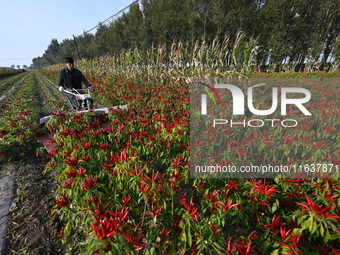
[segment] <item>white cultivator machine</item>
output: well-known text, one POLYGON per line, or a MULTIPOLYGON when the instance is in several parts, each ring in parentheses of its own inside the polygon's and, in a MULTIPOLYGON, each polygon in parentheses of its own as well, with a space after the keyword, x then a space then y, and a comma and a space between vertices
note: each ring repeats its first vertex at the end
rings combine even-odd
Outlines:
MULTIPOLYGON (((89 112, 94 115, 101 114, 108 114, 110 109, 127 109, 127 105, 123 105, 106 108, 100 108, 94 109, 92 95, 91 97, 90 89, 70 89, 72 90, 66 89, 68 90, 63 90, 63 92, 67 98, 71 107, 71 112, 78 113, 85 112, 89 112)), ((44 117, 40 119, 40 125, 45 125, 52 116, 50 115, 44 117)))
MULTIPOLYGON (((112 110, 123 109, 127 109, 127 105, 121 105, 112 107, 104 108, 100 108, 94 109, 93 104, 93 100, 89 89, 84 89, 78 90, 72 89, 74 90, 63 90, 63 92, 68 99, 71 107, 69 114, 80 113, 87 113, 94 117, 98 115, 108 114, 112 110)), ((46 150, 50 153, 54 148, 51 137, 51 134, 45 134, 39 137, 39 138, 43 144, 46 150)), ((44 117, 40 119, 40 125, 43 126, 54 116, 50 115, 44 117)), ((105 123, 101 123, 102 126, 105 126, 105 123)))

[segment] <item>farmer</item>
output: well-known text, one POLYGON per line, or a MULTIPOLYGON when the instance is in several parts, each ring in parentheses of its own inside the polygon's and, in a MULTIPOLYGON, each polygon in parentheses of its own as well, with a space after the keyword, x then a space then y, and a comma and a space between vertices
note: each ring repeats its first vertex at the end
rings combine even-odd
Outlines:
POLYGON ((74 59, 70 57, 65 57, 64 59, 65 67, 60 70, 59 72, 58 79, 59 89, 61 92, 65 89, 73 89, 71 88, 78 89, 82 89, 82 85, 81 82, 83 82, 90 90, 91 86, 85 77, 79 69, 74 68, 74 59))
MULTIPOLYGON (((70 90, 74 89, 78 90, 82 89, 82 83, 84 83, 89 90, 91 89, 91 85, 79 69, 74 68, 74 59, 70 57, 65 57, 64 59, 65 67, 60 70, 59 72, 58 79, 59 89, 62 93, 65 89, 70 90)), ((83 105, 83 104, 82 100, 78 100, 72 95, 66 94, 66 95, 71 103, 71 104, 75 110, 81 110, 83 105)), ((81 93, 83 92, 78 92, 81 93)))

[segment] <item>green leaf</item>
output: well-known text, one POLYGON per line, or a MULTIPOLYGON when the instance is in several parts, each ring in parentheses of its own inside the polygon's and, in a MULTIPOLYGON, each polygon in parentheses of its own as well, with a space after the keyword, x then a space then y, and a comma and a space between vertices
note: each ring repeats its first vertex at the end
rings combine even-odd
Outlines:
POLYGON ((70 232, 71 234, 72 226, 72 222, 69 220, 65 228, 64 229, 64 235, 65 237, 69 236, 70 232))
POLYGON ((312 229, 311 234, 315 233, 317 230, 318 229, 318 225, 316 221, 313 221, 312 229))
POLYGON ((146 251, 145 255, 152 255, 156 254, 156 248, 154 247, 153 246, 150 250, 146 251))
POLYGON ((280 204, 277 198, 275 201, 276 202, 274 202, 272 207, 271 208, 272 211, 270 212, 273 213, 280 207, 280 204))
POLYGON ((278 255, 279 253, 279 249, 277 249, 273 251, 269 254, 272 255, 278 255))
POLYGON ((216 252, 216 254, 220 254, 222 252, 220 251, 224 249, 217 243, 215 241, 213 244, 213 247, 216 252))
POLYGON ((313 225, 314 223, 313 217, 311 217, 308 219, 309 223, 309 227, 308 228, 311 233, 312 233, 313 229, 313 225))
POLYGON ((186 239, 188 240, 186 240, 188 244, 189 247, 191 247, 192 243, 192 238, 190 230, 190 222, 187 222, 184 229, 186 234, 186 239))
POLYGON ((321 223, 320 228, 320 234, 323 238, 324 236, 324 228, 321 223))
POLYGON ((331 239, 331 235, 328 230, 326 230, 326 234, 324 236, 324 243, 329 243, 327 242, 331 239))
POLYGON ((306 220, 301 223, 301 226, 302 230, 308 229, 309 227, 309 223, 310 225, 309 220, 309 219, 306 220))
POLYGON ((182 230, 182 232, 180 234, 179 238, 181 242, 186 242, 187 238, 186 239, 186 234, 184 230, 182 230))
POLYGON ((119 244, 114 243, 113 245, 112 243, 112 250, 114 255, 120 255, 121 254, 120 249, 118 245, 119 244))
POLYGON ((304 216, 299 217, 297 222, 299 226, 301 223, 302 222, 309 216, 306 215, 302 215, 304 216))

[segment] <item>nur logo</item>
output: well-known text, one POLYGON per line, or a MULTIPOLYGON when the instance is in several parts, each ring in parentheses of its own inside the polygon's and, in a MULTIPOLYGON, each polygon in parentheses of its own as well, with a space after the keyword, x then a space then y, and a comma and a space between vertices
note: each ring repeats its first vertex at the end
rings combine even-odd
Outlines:
MULTIPOLYGON (((221 98, 217 91, 219 89, 228 89, 232 95, 233 115, 245 115, 245 97, 243 91, 238 87, 234 85, 228 84, 215 84, 214 87, 203 83, 198 83, 207 87, 211 91, 206 94, 201 94, 201 115, 207 115, 207 94, 209 94, 209 96, 216 104, 216 101, 213 97, 213 93, 217 98, 220 105, 223 105, 221 98)), ((310 91, 304 88, 292 87, 282 87, 280 100, 281 104, 281 115, 287 115, 287 105, 294 105, 305 115, 311 115, 311 113, 307 110, 303 104, 307 103, 311 99, 311 95, 310 91), (291 93, 301 94, 305 97, 302 98, 287 98, 287 95, 291 93)), ((269 115, 275 112, 278 106, 278 88, 273 86, 272 90, 272 104, 270 109, 264 110, 259 110, 254 107, 254 103, 253 89, 259 86, 247 87, 247 106, 250 112, 256 115, 269 115)))

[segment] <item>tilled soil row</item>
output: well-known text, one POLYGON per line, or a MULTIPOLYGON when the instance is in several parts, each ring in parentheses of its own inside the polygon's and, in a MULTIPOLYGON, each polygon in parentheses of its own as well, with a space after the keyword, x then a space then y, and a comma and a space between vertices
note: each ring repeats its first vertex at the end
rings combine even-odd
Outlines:
POLYGON ((7 231, 8 246, 2 254, 13 254, 32 255, 65 254, 61 242, 56 236, 56 224, 50 216, 50 210, 54 203, 54 191, 56 187, 55 179, 51 173, 43 175, 45 160, 34 158, 26 158, 28 159, 13 163, 15 168, 16 197, 12 205, 12 215, 8 224, 7 231))
MULTIPOLYGON (((43 102, 46 103, 46 100, 51 99, 63 101, 66 104, 68 104, 68 101, 65 95, 58 91, 58 86, 46 77, 38 73, 37 75, 38 85, 41 89, 41 97, 43 102)), ((47 114, 47 112, 52 110, 51 107, 44 107, 46 112, 47 114)))

